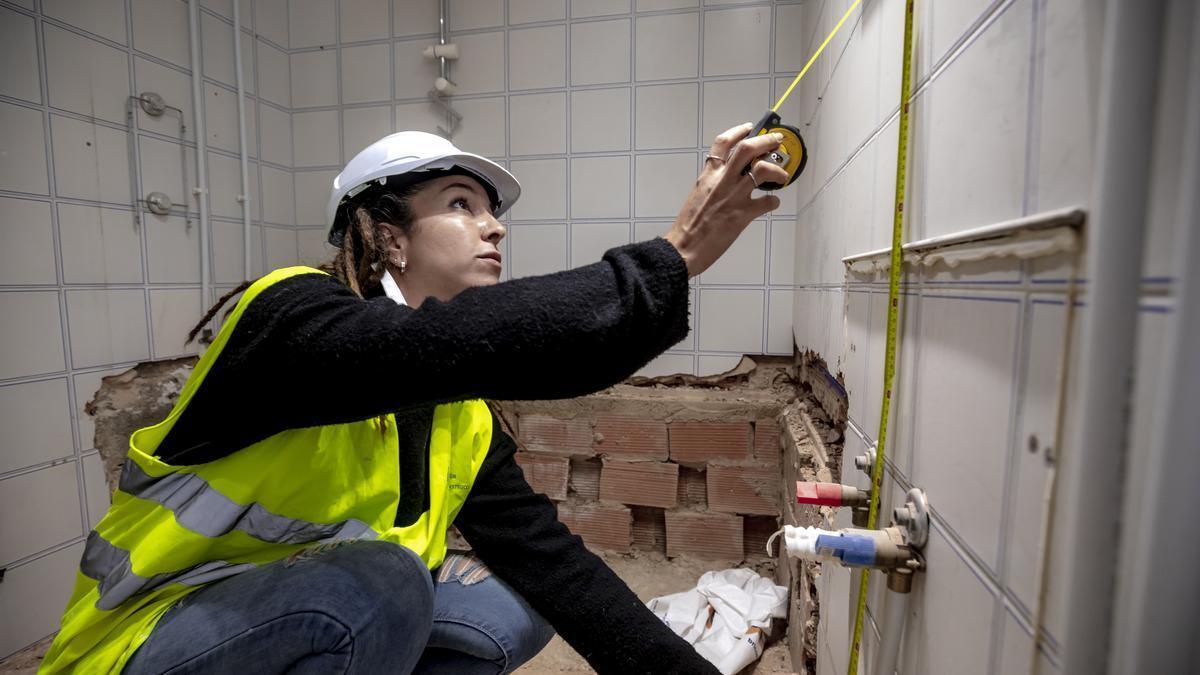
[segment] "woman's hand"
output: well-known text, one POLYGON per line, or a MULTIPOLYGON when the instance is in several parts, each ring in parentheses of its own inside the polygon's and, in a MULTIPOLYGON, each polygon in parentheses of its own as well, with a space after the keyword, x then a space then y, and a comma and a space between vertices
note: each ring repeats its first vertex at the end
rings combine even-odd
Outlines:
POLYGON ((686 262, 689 276, 696 276, 713 264, 731 245, 751 221, 778 207, 781 201, 774 194, 752 198, 752 191, 758 184, 771 183, 785 184, 788 178, 786 170, 770 162, 758 159, 779 146, 783 136, 775 133, 746 138, 754 124, 746 123, 723 132, 717 136, 705 161, 705 166, 666 237, 677 249, 686 262), (744 173, 746 167, 752 165, 750 173, 744 173))

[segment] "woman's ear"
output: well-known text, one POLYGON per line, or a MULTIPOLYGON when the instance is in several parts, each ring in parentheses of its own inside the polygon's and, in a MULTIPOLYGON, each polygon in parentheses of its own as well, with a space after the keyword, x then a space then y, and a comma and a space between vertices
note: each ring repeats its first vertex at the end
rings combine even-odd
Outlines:
POLYGON ((385 258, 390 261, 404 260, 407 256, 408 238, 399 228, 389 223, 378 223, 377 227, 380 229, 381 237, 385 248, 384 253, 385 258))

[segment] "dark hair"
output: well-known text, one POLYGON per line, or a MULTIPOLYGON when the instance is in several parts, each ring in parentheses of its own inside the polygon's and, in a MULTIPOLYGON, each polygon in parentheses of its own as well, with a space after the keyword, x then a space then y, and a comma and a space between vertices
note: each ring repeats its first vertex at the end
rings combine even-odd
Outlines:
MULTIPOLYGON (((340 206, 338 216, 349 223, 342 238, 341 246, 332 260, 320 265, 319 269, 332 275, 348 286, 359 297, 367 298, 381 295, 383 291, 381 282, 388 260, 385 241, 379 223, 387 223, 399 228, 404 234, 409 234, 415 224, 409 201, 426 180, 416 182, 407 181, 398 185, 373 186, 340 206)), ((246 280, 220 298, 189 333, 186 344, 190 344, 229 299, 246 290, 255 280, 246 280)))

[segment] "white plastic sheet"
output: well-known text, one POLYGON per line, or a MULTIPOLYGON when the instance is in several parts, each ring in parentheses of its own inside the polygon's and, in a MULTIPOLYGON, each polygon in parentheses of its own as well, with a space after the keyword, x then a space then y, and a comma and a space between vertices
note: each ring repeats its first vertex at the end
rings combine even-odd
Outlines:
POLYGON ((646 605, 675 632, 693 645, 698 653, 713 664, 725 675, 732 675, 761 656, 764 636, 769 631, 772 619, 786 616, 787 589, 747 569, 729 569, 704 573, 693 590, 652 599, 646 605))

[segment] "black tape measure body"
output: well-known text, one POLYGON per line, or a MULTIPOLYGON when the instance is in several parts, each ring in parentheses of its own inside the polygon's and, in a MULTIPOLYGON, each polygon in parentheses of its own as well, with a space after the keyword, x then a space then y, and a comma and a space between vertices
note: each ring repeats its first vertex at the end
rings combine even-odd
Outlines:
POLYGON ((807 149, 799 130, 791 126, 782 124, 780 116, 775 111, 768 111, 760 120, 748 136, 753 137, 774 132, 783 134, 783 140, 780 147, 761 158, 784 168, 788 173, 788 181, 783 184, 768 182, 757 185, 760 190, 777 190, 791 184, 803 171, 807 162, 807 149))

